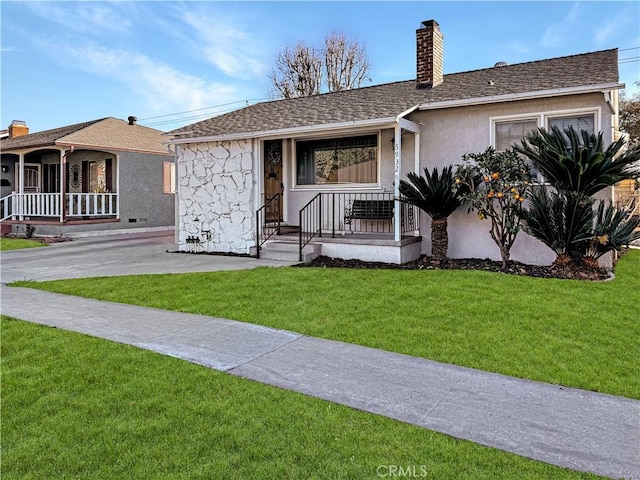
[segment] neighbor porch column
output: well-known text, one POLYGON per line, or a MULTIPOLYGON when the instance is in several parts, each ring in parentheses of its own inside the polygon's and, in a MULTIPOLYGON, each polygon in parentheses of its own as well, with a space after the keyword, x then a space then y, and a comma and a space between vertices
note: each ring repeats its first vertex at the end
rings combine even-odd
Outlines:
POLYGON ((401 241, 401 208, 399 199, 400 197, 400 185, 401 163, 401 133, 402 129, 399 123, 395 126, 394 149, 394 194, 395 198, 394 203, 394 241, 401 241))
POLYGON ((18 206, 19 220, 23 220, 23 216, 22 214, 24 202, 23 196, 24 192, 24 154, 20 153, 19 155, 18 178, 18 206))
POLYGON ((61 149, 60 154, 60 222, 64 224, 65 218, 65 208, 66 186, 66 162, 67 152, 61 149))

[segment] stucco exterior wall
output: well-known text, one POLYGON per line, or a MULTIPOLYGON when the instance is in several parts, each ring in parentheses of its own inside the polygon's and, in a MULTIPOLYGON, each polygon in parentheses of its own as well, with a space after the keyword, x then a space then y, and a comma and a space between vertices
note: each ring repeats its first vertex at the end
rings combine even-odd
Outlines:
POLYGON ((125 228, 171 226, 175 225, 175 194, 163 194, 163 162, 173 162, 174 158, 170 156, 157 155, 128 152, 121 152, 114 173, 114 182, 119 175, 120 217, 120 225, 113 228, 125 228))
POLYGON ((179 251, 195 251, 248 254, 255 245, 255 212, 256 178, 253 146, 250 140, 219 142, 179 145, 177 150, 178 216, 177 235, 179 251))
MULTIPOLYGON (((572 96, 484 105, 417 112, 411 115, 409 119, 424 126, 421 137, 421 169, 460 164, 464 153, 481 152, 492 142, 492 118, 516 115, 564 114, 585 109, 597 108, 596 121, 596 129, 604 132, 605 145, 612 141, 612 116, 602 94, 586 94, 572 96)), ((474 213, 468 214, 464 208, 454 213, 449 219, 449 256, 453 258, 463 258, 468 257, 500 259, 498 248, 489 235, 490 220, 479 220, 474 213)), ((540 242, 521 231, 511 251, 512 260, 536 264, 551 264, 556 255, 540 242)), ((430 218, 421 213, 420 223, 423 241, 422 249, 425 254, 431 254, 430 218)), ((610 188, 599 194, 599 198, 611 198, 610 188)))
POLYGON ((7 196, 17 189, 15 182, 15 163, 18 159, 18 156, 14 155, 2 155, 1 159, 2 171, 0 171, 0 178, 2 181, 0 185, 0 198, 7 196))

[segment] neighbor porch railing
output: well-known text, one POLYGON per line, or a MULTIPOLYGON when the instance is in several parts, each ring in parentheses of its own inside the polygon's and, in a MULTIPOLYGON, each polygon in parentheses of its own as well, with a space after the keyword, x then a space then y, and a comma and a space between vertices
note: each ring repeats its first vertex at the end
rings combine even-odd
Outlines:
POLYGON ((112 193, 67 193, 66 198, 67 216, 71 217, 84 216, 100 217, 101 216, 116 216, 118 212, 118 194, 112 193))
MULTIPOLYGON (((24 217, 61 218, 61 193, 13 193, 0 199, 0 211, 2 215, 2 220, 13 219, 24 217)), ((118 194, 112 193, 66 193, 65 198, 65 216, 70 217, 110 217, 118 215, 118 194)))

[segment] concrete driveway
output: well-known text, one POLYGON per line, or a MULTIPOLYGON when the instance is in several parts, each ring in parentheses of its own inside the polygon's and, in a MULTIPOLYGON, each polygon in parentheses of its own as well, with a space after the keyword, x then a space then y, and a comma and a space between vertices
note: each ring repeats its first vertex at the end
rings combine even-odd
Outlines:
POLYGON ((173 232, 166 232, 134 233, 108 236, 81 238, 66 242, 54 243, 47 247, 17 250, 2 252, 0 257, 1 269, 0 282, 4 284, 20 280, 35 280, 39 281, 59 279, 156 273, 178 273, 244 269, 265 266, 291 266, 290 262, 242 257, 177 253, 173 232))

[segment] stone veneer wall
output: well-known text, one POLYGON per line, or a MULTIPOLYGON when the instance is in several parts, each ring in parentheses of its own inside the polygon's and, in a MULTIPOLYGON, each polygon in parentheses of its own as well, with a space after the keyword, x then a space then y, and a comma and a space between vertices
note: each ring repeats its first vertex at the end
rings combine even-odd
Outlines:
POLYGON ((230 141, 180 145, 177 154, 178 198, 178 246, 180 251, 193 252, 212 252, 248 254, 255 245, 254 195, 255 179, 253 171, 253 152, 251 140, 230 141))

